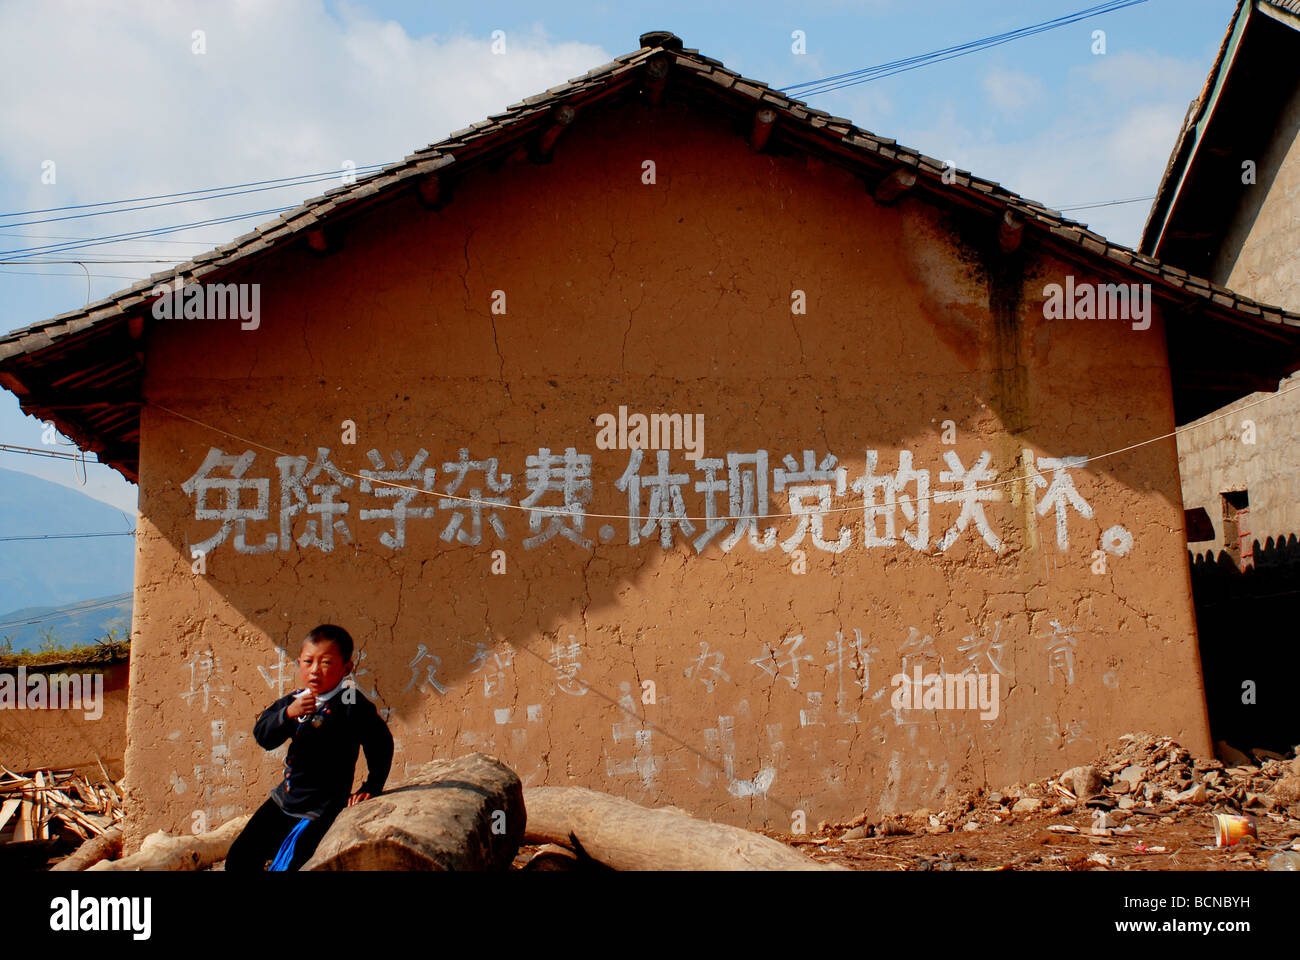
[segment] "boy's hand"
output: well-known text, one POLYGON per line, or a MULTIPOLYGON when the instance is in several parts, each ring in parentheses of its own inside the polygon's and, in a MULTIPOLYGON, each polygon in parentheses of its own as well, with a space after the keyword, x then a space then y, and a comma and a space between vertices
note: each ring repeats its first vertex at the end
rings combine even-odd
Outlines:
POLYGON ((285 711, 288 718, 298 718, 313 713, 316 706, 315 696, 310 689, 305 689, 302 693, 297 695, 285 711))
POLYGON ((350 796, 348 801, 347 806, 351 807, 363 801, 371 798, 370 794, 363 791, 359 791, 350 796))

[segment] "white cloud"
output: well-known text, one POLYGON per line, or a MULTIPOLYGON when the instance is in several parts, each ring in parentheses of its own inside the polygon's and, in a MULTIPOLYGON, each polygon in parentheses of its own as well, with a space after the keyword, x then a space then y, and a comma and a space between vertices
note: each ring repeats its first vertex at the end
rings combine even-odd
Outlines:
POLYGON ((1168 98, 1182 101, 1184 108, 1199 92, 1205 80, 1205 70, 1198 63, 1145 51, 1125 51, 1091 58, 1086 64, 1072 69, 1074 87, 1093 99, 1122 100, 1135 96, 1145 99, 1168 98))
MULTIPOLYGON (((50 0, 37 5, 13 3, 0 6, 0 35, 5 38, 0 87, 16 95, 0 98, 0 171, 9 182, 2 195, 7 209, 52 207, 338 169, 345 159, 360 164, 394 161, 508 105, 611 60, 598 45, 553 41, 539 25, 507 32, 505 55, 492 54, 490 35, 411 36, 401 25, 344 5, 334 17, 319 0, 283 0, 226 4, 152 3, 124 7, 50 0), (41 163, 48 158, 57 162, 57 185, 40 183, 41 163), (206 54, 192 53, 194 30, 205 31, 206 54)), ((31 233, 94 236, 293 204, 336 184, 322 184, 122 215, 24 228, 31 233)), ((197 236, 222 242, 271 217, 202 229, 197 236)), ((110 271, 147 276, 155 266, 110 271)), ((192 254, 203 247, 172 247, 192 254)))
MULTIPOLYGON (((1123 53, 1097 57, 1085 66, 1070 71, 1061 88, 1053 92, 1050 111, 1041 107, 1026 118, 1038 124, 1027 136, 1007 137, 998 116, 972 117, 945 103, 924 129, 897 134, 902 141, 1035 200, 1057 207, 1154 195, 1190 100, 1205 80, 1196 64, 1151 54, 1123 53)), ((1136 247, 1150 205, 1148 201, 1064 213, 1116 242, 1136 247)), ((1023 85, 1013 79, 1000 85, 1014 94, 1023 85)))
POLYGON ((1036 77, 1020 71, 995 68, 984 75, 982 85, 991 103, 1003 114, 1017 114, 1042 100, 1044 89, 1042 83, 1036 77))
MULTIPOLYGON (((539 25, 507 30, 505 55, 492 54, 490 36, 412 36, 401 26, 344 4, 334 17, 319 0, 283 0, 218 4, 175 2, 117 5, 45 0, 40 4, 0 3, 0 88, 9 94, 0 99, 0 209, 19 210, 141 196, 338 169, 341 163, 391 162, 519 101, 609 61, 612 56, 594 44, 553 41, 539 25), (57 184, 40 183, 42 160, 56 161, 57 184), (204 30, 207 53, 192 53, 194 30, 204 30)), ((132 213, 4 230, 39 235, 91 237, 294 204, 336 185, 330 181, 302 187, 132 213)), ((4 465, 66 484, 134 514, 135 488, 102 466, 90 465, 88 486, 80 487, 68 462, 13 456, 4 465)), ((92 250, 192 256, 206 247, 173 242, 196 238, 221 243, 251 229, 270 215, 155 240, 92 250)), ((39 446, 39 423, 21 415, 6 392, 0 414, 4 437, 39 446)), ((143 278, 161 266, 123 264, 91 270, 143 278)), ((58 309, 74 309, 85 301, 85 284, 74 280, 65 285, 70 299, 58 309)), ((3 236, 0 249, 50 242, 3 236)), ((106 293, 103 280, 96 282, 96 296, 106 293)), ((131 281, 115 280, 109 290, 124 287, 131 281)))
POLYGON ((1157 170, 1162 173, 1173 147, 1183 119, 1183 112, 1172 104, 1140 105, 1131 111, 1116 125, 1106 143, 1112 169, 1122 176, 1128 171, 1139 170, 1145 175, 1148 171, 1157 170))

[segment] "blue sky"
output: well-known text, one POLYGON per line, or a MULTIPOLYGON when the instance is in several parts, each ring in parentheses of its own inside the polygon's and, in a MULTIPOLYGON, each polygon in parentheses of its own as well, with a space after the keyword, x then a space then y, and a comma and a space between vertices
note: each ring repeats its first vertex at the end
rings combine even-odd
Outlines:
MULTIPOLYGON (((50 0, 0 3, 0 157, 0 214, 167 193, 391 161, 524 98, 636 48, 640 32, 666 28, 729 67, 779 87, 939 49, 1093 7, 1099 0, 893 0, 719 3, 603 4, 349 2, 299 0, 99 4, 50 0), (494 30, 505 31, 506 55, 491 54, 494 30), (796 29, 806 36, 806 55, 791 52, 796 29), (203 30, 204 53, 195 53, 194 30, 203 30), (41 182, 51 159, 56 182, 41 182)), ((1235 0, 1149 0, 1136 6, 964 57, 810 99, 809 103, 1055 207, 1151 196, 1189 102, 1197 95, 1235 7, 1235 0), (1094 54, 1093 30, 1105 30, 1106 54, 1094 54)), ((334 184, 326 183, 121 214, 17 226, 11 224, 80 212, 0 217, 0 251, 240 214, 296 203, 334 184)), ((20 328, 86 303, 88 278, 76 264, 0 264, 0 329, 20 328)), ((183 259, 235 237, 269 215, 137 241, 84 248, 49 259, 183 259)), ((82 488, 70 462, 0 453, 0 466, 51 478, 133 513, 136 488, 92 461, 82 488)), ((1135 246, 1148 204, 1140 202, 1069 213, 1117 242, 1135 246)), ((162 263, 87 264, 92 300, 166 267, 162 263)), ((21 413, 13 395, 0 390, 0 442, 41 447, 41 424, 21 413)))

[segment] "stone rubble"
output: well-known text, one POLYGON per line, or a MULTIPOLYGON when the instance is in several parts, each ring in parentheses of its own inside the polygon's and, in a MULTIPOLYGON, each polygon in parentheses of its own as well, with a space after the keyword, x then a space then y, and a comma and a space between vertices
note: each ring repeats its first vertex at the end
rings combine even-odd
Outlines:
POLYGON ((892 816, 872 824, 865 815, 850 823, 834 825, 830 831, 840 839, 976 831, 985 826, 1014 819, 1049 818, 1091 808, 1104 834, 1139 813, 1172 824, 1170 813, 1192 811, 1274 817, 1300 822, 1300 758, 1254 747, 1246 754, 1222 742, 1216 743, 1217 758, 1195 758, 1171 737, 1137 733, 1121 736, 1113 747, 1089 764, 1076 766, 1043 783, 1014 784, 986 794, 978 791, 957 794, 938 812, 927 809, 892 816))

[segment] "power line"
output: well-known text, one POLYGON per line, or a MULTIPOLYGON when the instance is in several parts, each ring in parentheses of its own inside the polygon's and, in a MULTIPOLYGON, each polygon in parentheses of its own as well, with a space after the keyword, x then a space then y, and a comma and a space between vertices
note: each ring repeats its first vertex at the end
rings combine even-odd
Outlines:
POLYGON ((95 601, 66 610, 61 613, 52 615, 46 614, 38 616, 0 623, 0 629, 18 626, 28 626, 44 622, 67 619, 84 612, 97 610, 116 605, 127 600, 134 600, 131 592, 95 601))
MULTIPOLYGON (((326 178, 339 176, 342 170, 335 170, 316 173, 184 191, 166 194, 48 208, 44 208, 0 214, 0 218, 16 217, 97 207, 168 199, 218 191, 232 190, 278 183, 293 186, 301 182, 314 182, 318 178, 326 178)), ((388 164, 370 164, 353 168, 353 172, 374 170, 388 164)), ((1 225, 8 228, 19 224, 6 223, 1 225)))
MULTIPOLYGON (((17 275, 52 278, 71 277, 84 278, 85 274, 77 274, 73 272, 60 272, 54 273, 48 272, 18 271, 0 267, 0 273, 8 275, 17 275)), ((90 276, 94 278, 104 278, 126 280, 137 280, 141 278, 124 275, 116 275, 97 273, 91 273, 90 276)))
MULTIPOLYGON (((95 238, 63 235, 39 235, 23 233, 14 233, 0 232, 0 236, 5 236, 28 239, 90 240, 95 238)), ((219 240, 157 240, 156 243, 169 244, 182 244, 215 246, 225 241, 219 240)))
MULTIPOLYGON (((946 48, 817 80, 803 82, 780 88, 782 92, 801 91, 800 96, 814 96, 962 56, 1087 19, 1147 2, 1143 0, 1109 0, 1091 7, 1035 24, 946 48)), ((104 207, 116 208, 29 221, 0 223, 4 227, 24 226, 117 213, 131 212, 178 204, 225 198, 316 183, 339 176, 339 170, 308 174, 126 199, 37 209, 0 214, 4 218, 104 207)), ((245 217, 232 217, 193 222, 187 225, 87 239, 76 243, 0 251, 0 257, 35 252, 62 252, 89 246, 127 242, 204 224, 230 222, 245 217)), ((1071 210, 1129 203, 1137 200, 1122 200, 1062 208, 1071 210)), ((351 172, 371 172, 389 164, 369 164, 352 168, 351 172)), ((282 212, 293 207, 282 207, 270 212, 282 212)), ((200 243, 202 241, 161 241, 200 243)))
POLYGON ((1154 195, 1141 197, 1108 201, 1061 206, 1056 208, 1058 212, 1062 212, 1120 205, 1149 201, 1154 199, 1154 195))
MULTIPOLYGON (((488 507, 494 510, 508 509, 531 513, 540 513, 570 518, 580 516, 592 519, 644 520, 644 517, 612 514, 596 514, 564 507, 526 507, 519 504, 503 503, 453 495, 385 480, 337 468, 339 473, 370 484, 377 484, 436 498, 488 507)), ((1079 457, 1078 466, 1119 455, 1141 447, 1173 438, 1190 429, 1239 415, 1241 411, 1300 390, 1298 385, 1271 393, 1228 412, 1181 427, 1177 427, 1172 431, 1099 454, 1079 457)), ((153 408, 279 456, 292 456, 285 452, 231 432, 158 403, 151 403, 153 408)), ((999 488, 1013 484, 1032 482, 1038 471, 1030 464, 1030 473, 982 485, 973 485, 970 489, 976 491, 999 488)), ((727 521, 771 519, 793 519, 794 513, 728 516, 727 521)), ((823 515, 861 512, 864 507, 860 504, 852 507, 833 508, 817 512, 823 515)), ((710 523, 724 518, 693 516, 675 516, 671 519, 710 523)), ((934 501, 941 491, 927 495, 901 499, 913 503, 934 501)))
MULTIPOLYGON (((123 254, 119 257, 111 260, 83 259, 79 260, 49 259, 40 260, 22 259, 22 263, 77 264, 163 264, 184 262, 184 258, 155 256, 151 259, 134 258, 129 254, 123 254)), ((1054 208, 1059 212, 1064 212, 1144 202, 1155 199, 1154 195, 1147 196, 1058 206, 1054 208)), ((214 248, 226 241, 214 240, 196 241, 159 239, 155 237, 143 237, 140 242, 147 239, 162 243, 175 243, 194 244, 214 248)), ((103 239, 90 237, 49 237, 49 239, 61 239, 82 241, 88 244, 103 239)), ((40 235, 8 234, 0 233, 0 236, 28 237, 36 238, 40 235)), ((79 244, 68 244, 65 250, 75 248, 79 244)), ((122 240, 117 242, 139 242, 134 240, 122 240)), ((75 274, 66 274, 72 276, 80 276, 75 274)), ((127 277, 121 279, 136 279, 127 277)))
MULTIPOLYGON (((461 497, 374 478, 364 478, 348 471, 339 471, 345 475, 379 484, 439 498, 491 507, 495 509, 513 509, 572 517, 580 516, 596 519, 644 519, 625 515, 596 514, 557 508, 535 507, 528 508, 513 504, 503 504, 461 497)), ((1079 465, 1119 455, 1140 447, 1175 437, 1181 432, 1226 418, 1238 416, 1242 410, 1273 400, 1300 389, 1296 386, 1269 394, 1236 409, 1173 431, 1100 454, 1084 457, 1079 465)), ((61 614, 0 623, 0 628, 31 625, 52 620, 65 619, 78 613, 103 608, 133 597, 128 593, 76 608, 61 614)), ((283 454, 274 448, 253 441, 158 404, 153 405, 172 415, 273 453, 283 454)), ((135 531, 84 534, 0 537, 0 541, 78 538, 135 535, 135 531)), ((1032 474, 974 487, 978 491, 1032 480, 1032 474)), ((789 519, 792 514, 766 514, 761 515, 729 517, 728 520, 789 519)), ((859 506, 827 509, 822 514, 835 514, 860 511, 863 507, 859 506)), ((935 493, 924 497, 903 498, 913 503, 932 500, 935 493)), ((718 518, 684 517, 680 519, 705 521, 718 518)), ((9 445, 0 444, 0 450, 9 445)))
MULTIPOLYGON (((779 89, 783 92, 802 90, 805 95, 813 95, 945 60, 1030 36, 1089 18, 1144 3, 1148 0, 1107 0, 1094 6, 1032 25, 934 51, 816 80, 801 82, 779 89)), ((0 213, 0 219, 105 207, 117 208, 41 220, 0 223, 4 227, 21 226, 116 213, 130 212, 182 203, 196 202, 311 184, 338 177, 344 170, 336 169, 311 173, 154 195, 0 213), (173 201, 166 203, 152 203, 152 201, 173 201)), ((392 165, 391 161, 347 168, 346 173, 370 172, 392 165)))
POLYGON ((0 542, 71 539, 77 539, 122 536, 135 536, 135 530, 130 531, 105 532, 76 534, 36 535, 8 536, 0 537, 0 542))
MULTIPOLYGON (((125 254, 113 260, 81 259, 33 259, 44 254, 68 253, 87 247, 157 238, 163 234, 182 231, 200 226, 233 222, 254 217, 279 213, 295 208, 288 206, 248 213, 141 230, 95 238, 75 238, 75 242, 53 244, 5 251, 0 251, 1 263, 102 265, 119 264, 173 264, 185 261, 181 258, 133 258, 125 254)), ((1139 197, 1061 206, 1055 209, 1062 212, 1091 209, 1153 200, 1154 196, 1139 197)), ((138 279, 133 277, 101 274, 94 275, 122 279, 138 279)), ((206 245, 208 241, 170 241, 206 245)), ((1130 2, 1146 2, 1146 0, 1130 0, 1130 2)))
POLYGON ((779 89, 783 94, 798 91, 801 98, 816 96, 959 57, 1048 31, 1089 18, 1147 2, 1147 0, 1110 0, 1104 3, 1032 25, 934 51, 868 67, 835 76, 795 84, 779 89))
POLYGON ((11 259, 0 260, 0 263, 21 263, 30 262, 27 258, 41 254, 65 252, 81 248, 119 242, 121 238, 128 237, 136 238, 186 230, 199 226, 232 222, 259 216, 267 216, 294 209, 294 206, 283 206, 253 212, 139 231, 130 231, 126 233, 98 238, 89 242, 47 245, 47 246, 0 251, 0 257, 6 257, 11 259))
POLYGON ((142 264, 160 264, 184 262, 175 258, 132 259, 128 258, 99 260, 95 259, 24 259, 18 262, 25 264, 31 264, 68 265, 66 264, 119 265, 142 264))
POLYGON ((78 461, 82 463, 97 463, 108 466, 97 460, 93 461, 86 461, 84 452, 67 453, 4 443, 0 443, 0 453, 11 453, 41 456, 58 459, 64 459, 78 461))
POLYGON ((262 187, 214 194, 206 196, 126 207, 88 213, 74 214, 58 217, 5 223, 5 227, 16 227, 72 220, 121 213, 128 213, 190 203, 201 202, 282 189, 293 186, 303 186, 334 179, 338 174, 334 174, 329 177, 278 186, 262 187))
MULTIPOLYGON (((0 214, 0 218, 19 217, 43 213, 55 213, 68 210, 86 210, 96 207, 117 207, 112 209, 35 220, 17 221, 0 219, 0 227, 9 228, 151 209, 179 204, 219 199, 324 182, 338 177, 346 171, 334 170, 291 177, 271 179, 150 196, 39 209, 0 214), (141 201, 168 200, 175 197, 190 198, 159 203, 141 203, 141 201), (123 204, 139 204, 135 206, 120 206, 123 204)), ((1 251, 0 256, 32 252, 68 252, 87 246, 101 245, 105 243, 127 243, 155 237, 162 233, 175 232, 204 224, 217 224, 262 214, 254 214, 192 222, 179 227, 133 231, 104 238, 61 238, 77 242, 1 251)), ((347 173, 373 174, 391 163, 376 163, 350 168, 347 173)), ((174 240, 158 240, 164 243, 187 243, 215 247, 221 242, 174 240)), ((292 204, 267 212, 278 213, 293 208, 292 204)), ((7 236, 38 236, 6 233, 7 236)), ((180 262, 173 258, 165 262, 180 262)))
MULTIPOLYGON (((0 251, 1 263, 96 264, 169 264, 183 262, 181 258, 156 258, 152 259, 132 258, 126 255, 110 260, 93 260, 33 259, 42 255, 72 252, 86 247, 156 238, 164 234, 183 231, 200 226, 233 222, 254 217, 280 213, 296 208, 291 205, 243 214, 215 218, 135 231, 95 238, 78 239, 74 242, 61 243, 0 251)), ((1057 209, 1062 212, 1150 201, 1154 196, 1148 196, 1063 206, 1057 209)), ((1146 0, 1128 0, 1128 2, 1146 2, 1146 0)), ((128 276, 119 279, 135 279, 128 276)), ((177 241, 204 243, 199 241, 177 241)))

